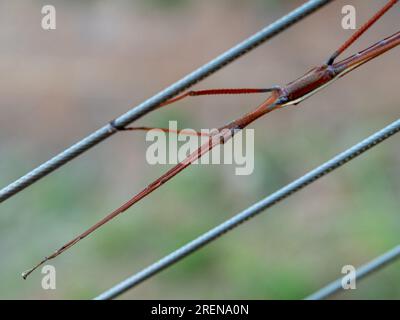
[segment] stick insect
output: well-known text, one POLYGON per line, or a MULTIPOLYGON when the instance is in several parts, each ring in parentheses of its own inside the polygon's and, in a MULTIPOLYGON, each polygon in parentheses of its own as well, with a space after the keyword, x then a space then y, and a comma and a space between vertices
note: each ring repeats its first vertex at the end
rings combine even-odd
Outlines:
MULTIPOLYGON (((314 68, 299 78, 283 86, 277 86, 266 88, 212 89, 186 92, 159 105, 159 107, 164 107, 190 96, 226 94, 237 94, 270 93, 269 97, 254 110, 223 126, 214 134, 210 135, 207 142, 181 162, 146 187, 104 218, 41 261, 35 266, 22 274, 24 279, 36 269, 47 261, 55 258, 111 220, 157 189, 217 145, 222 144, 230 139, 239 131, 243 129, 257 119, 273 111, 289 106, 298 104, 330 84, 358 67, 392 49, 400 44, 400 31, 341 61, 335 62, 337 58, 389 10, 396 4, 399 0, 389 0, 386 5, 382 8, 363 25, 340 47, 335 51, 323 65, 314 68)), ((144 127, 116 127, 113 121, 109 123, 120 131, 150 130, 154 128, 144 127)), ((177 134, 186 134, 182 130, 177 134)), ((167 129, 158 129, 164 131, 170 131, 167 129)))

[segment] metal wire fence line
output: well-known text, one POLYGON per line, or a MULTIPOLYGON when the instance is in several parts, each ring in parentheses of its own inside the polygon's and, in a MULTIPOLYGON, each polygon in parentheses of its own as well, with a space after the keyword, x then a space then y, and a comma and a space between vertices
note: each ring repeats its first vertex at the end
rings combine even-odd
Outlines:
MULTIPOLYGON (((400 244, 394 248, 380 256, 360 267, 356 271, 356 280, 358 281, 366 277, 372 273, 377 271, 400 258, 400 244)), ((339 278, 313 294, 307 297, 306 300, 320 300, 325 299, 335 294, 343 289, 342 284, 343 278, 339 278)))
MULTIPOLYGON (((111 299, 116 297, 160 272, 168 267, 173 265, 192 253, 193 253, 235 228, 244 222, 257 215, 266 209, 271 207, 324 176, 360 155, 400 131, 400 118, 396 121, 370 136, 364 140, 336 156, 330 160, 296 180, 285 186, 274 193, 241 212, 173 252, 139 272, 133 275, 95 298, 99 300, 111 299)), ((375 263, 369 272, 376 270, 377 266, 375 263)))
POLYGON ((114 134, 118 128, 122 128, 143 116, 156 108, 160 104, 197 83, 245 54, 289 27, 318 9, 333 1, 334 0, 310 0, 304 4, 227 51, 170 86, 114 120, 113 124, 109 123, 75 144, 36 168, 7 186, 0 190, 0 203, 21 191, 91 148, 114 134))

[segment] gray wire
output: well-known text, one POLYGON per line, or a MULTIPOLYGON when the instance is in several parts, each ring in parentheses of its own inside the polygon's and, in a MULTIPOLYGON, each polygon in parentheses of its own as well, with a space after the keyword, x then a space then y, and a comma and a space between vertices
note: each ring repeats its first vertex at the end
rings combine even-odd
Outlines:
MULTIPOLYGON (((379 270, 389 264, 394 262, 400 258, 400 245, 387 252, 362 266, 356 270, 356 280, 358 281, 375 272, 379 270)), ((331 296, 339 291, 343 289, 342 284, 343 278, 339 278, 306 298, 306 300, 320 300, 325 299, 331 296)))
POLYGON ((113 121, 113 125, 109 124, 104 126, 28 173, 0 190, 0 203, 26 188, 45 176, 59 168, 68 162, 117 132, 116 128, 121 128, 131 123, 154 109, 161 103, 165 101, 192 86, 206 77, 217 71, 238 58, 284 30, 290 26, 333 0, 311 0, 296 9, 260 31, 196 70, 152 97, 130 110, 113 121))
POLYGON ((185 257, 218 238, 247 220, 255 216, 265 209, 269 208, 307 186, 311 183, 327 174, 388 138, 396 133, 400 131, 400 118, 380 131, 379 131, 347 150, 341 153, 325 163, 267 197, 241 212, 173 252, 139 272, 131 276, 105 292, 96 297, 97 300, 111 299, 136 286, 142 282, 181 260, 185 257))

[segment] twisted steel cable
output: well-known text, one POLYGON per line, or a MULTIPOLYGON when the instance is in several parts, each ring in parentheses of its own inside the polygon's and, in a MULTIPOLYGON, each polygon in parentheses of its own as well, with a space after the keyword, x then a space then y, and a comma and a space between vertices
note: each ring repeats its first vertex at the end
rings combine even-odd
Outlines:
POLYGON ((394 122, 328 161, 272 194, 229 219, 218 226, 212 229, 146 268, 123 281, 96 297, 95 300, 100 300, 111 299, 116 297, 146 280, 157 274, 168 267, 173 265, 192 253, 193 253, 235 228, 246 221, 278 203, 317 180, 343 165, 373 147, 400 131, 400 118, 394 122))
POLYGON ((6 200, 62 166, 114 134, 118 128, 122 128, 155 109, 162 103, 183 91, 227 65, 289 27, 290 26, 322 7, 334 0, 311 0, 276 21, 219 56, 165 89, 114 120, 65 150, 5 187, 0 190, 0 203, 6 200))

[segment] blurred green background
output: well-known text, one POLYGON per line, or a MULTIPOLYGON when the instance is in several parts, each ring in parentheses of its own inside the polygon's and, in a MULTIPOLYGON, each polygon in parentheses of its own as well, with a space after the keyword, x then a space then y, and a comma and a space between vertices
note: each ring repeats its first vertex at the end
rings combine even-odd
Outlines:
MULTIPOLYGON (((149 166, 145 158, 146 144, 143 133, 120 133, 0 206, 0 299, 84 299, 91 298, 172 251, 397 118, 399 114, 399 52, 397 48, 362 67, 298 106, 284 109, 254 123, 256 148, 255 170, 251 176, 235 176, 233 165, 192 166, 156 192, 52 262, 57 271, 57 289, 45 291, 40 287, 42 276, 39 271, 26 281, 21 280, 21 272, 103 217, 166 170, 166 166, 149 166)), ((299 5, 304 1, 233 0, 69 1, 48 1, 0 0, 0 185, 4 186, 81 138, 299 5), (52 3, 57 8, 57 31, 41 30, 41 6, 52 3)), ((358 266, 399 243, 400 150, 398 137, 394 137, 346 166, 314 184, 121 297, 137 299, 300 299, 339 276, 343 264, 358 266)), ((353 31, 341 29, 341 7, 346 4, 356 5, 358 25, 374 13, 384 1, 338 0, 196 86, 197 89, 219 87, 266 87, 291 81, 325 60, 353 31)), ((137 125, 166 127, 168 120, 178 119, 180 127, 205 128, 217 127, 252 109, 263 100, 263 96, 227 96, 190 99, 142 118, 137 125)), ((357 290, 336 295, 342 299, 400 299, 400 271, 398 262, 357 284, 357 290)), ((355 52, 397 31, 400 10, 398 6, 346 53, 355 52)))

